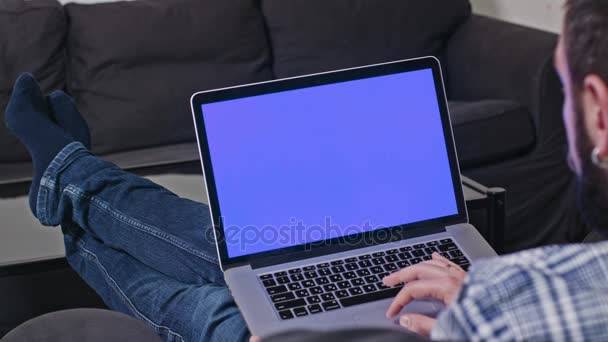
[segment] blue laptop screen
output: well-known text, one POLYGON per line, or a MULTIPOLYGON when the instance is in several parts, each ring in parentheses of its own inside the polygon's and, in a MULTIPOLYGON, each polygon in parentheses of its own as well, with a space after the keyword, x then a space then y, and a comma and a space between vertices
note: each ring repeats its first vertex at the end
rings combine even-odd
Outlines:
POLYGON ((417 71, 281 92, 201 105, 229 258, 236 257, 390 227, 454 215, 458 212, 432 70, 427 69, 417 71))

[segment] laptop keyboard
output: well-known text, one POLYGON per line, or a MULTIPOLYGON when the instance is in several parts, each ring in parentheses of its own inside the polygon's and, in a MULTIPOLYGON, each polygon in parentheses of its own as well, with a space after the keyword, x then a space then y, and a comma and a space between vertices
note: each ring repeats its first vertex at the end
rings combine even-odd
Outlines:
POLYGON ((260 275, 259 278, 281 319, 285 320, 324 312, 393 297, 399 292, 403 285, 390 288, 381 283, 384 277, 403 268, 431 259, 432 253, 437 252, 460 266, 466 271, 470 264, 453 240, 448 238, 424 243, 341 259, 260 275))

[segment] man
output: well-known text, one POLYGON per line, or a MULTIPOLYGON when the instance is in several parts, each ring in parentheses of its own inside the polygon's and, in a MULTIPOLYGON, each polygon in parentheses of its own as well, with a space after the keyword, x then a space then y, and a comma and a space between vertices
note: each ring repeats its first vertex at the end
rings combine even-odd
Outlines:
MULTIPOLYGON (((213 242, 205 238, 211 227, 207 209, 204 205, 181 199, 147 180, 134 176, 92 156, 87 150, 89 143, 88 130, 70 98, 58 91, 44 98, 33 78, 25 74, 18 80, 6 113, 6 124, 27 147, 34 161, 34 178, 30 192, 30 205, 37 218, 45 225, 61 225, 65 235, 67 257, 71 265, 102 297, 110 307, 142 319, 157 331, 166 341, 196 341, 247 340, 249 333, 225 285, 213 242)), ((404 328, 436 339, 465 340, 607 340, 608 333, 608 242, 589 245, 570 245, 541 248, 473 264, 469 274, 437 255, 432 260, 397 272, 383 279, 388 286, 403 282, 407 283, 387 311, 389 318, 397 315, 402 307, 415 298, 434 297, 444 302, 448 307, 436 320, 416 314, 405 314, 399 319, 404 328)), ((608 0, 567 0, 565 26, 557 50, 555 63, 565 88, 564 120, 569 140, 571 165, 579 180, 579 197, 582 213, 588 224, 597 230, 608 230, 608 146, 608 0)), ((393 340, 390 333, 377 333, 384 338, 393 340)), ((294 336, 300 341, 306 334, 294 336)))

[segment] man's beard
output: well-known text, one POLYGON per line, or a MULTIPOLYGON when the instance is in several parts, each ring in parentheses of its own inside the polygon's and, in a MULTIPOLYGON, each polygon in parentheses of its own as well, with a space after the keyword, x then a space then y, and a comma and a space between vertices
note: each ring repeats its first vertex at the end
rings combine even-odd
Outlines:
POLYGON ((588 227, 606 237, 608 237, 608 170, 600 168, 594 164, 591 159, 591 153, 593 149, 590 139, 584 127, 582 112, 578 107, 575 114, 576 116, 576 132, 577 136, 576 151, 579 160, 581 164, 581 174, 577 176, 577 199, 578 205, 582 218, 588 227))

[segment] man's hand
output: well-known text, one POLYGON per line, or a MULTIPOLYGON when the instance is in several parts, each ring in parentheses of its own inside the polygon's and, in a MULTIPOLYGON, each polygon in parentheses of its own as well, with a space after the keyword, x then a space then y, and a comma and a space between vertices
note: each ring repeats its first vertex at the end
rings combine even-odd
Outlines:
MULTIPOLYGON (((456 296, 461 288, 467 273, 460 267, 437 253, 434 253, 431 260, 403 269, 388 276, 383 279, 384 284, 391 287, 401 283, 406 283, 403 289, 399 292, 389 308, 386 314, 388 318, 393 318, 408 304, 414 300, 426 298, 434 298, 440 300, 444 303, 449 306, 456 296)), ((436 320, 426 316, 417 314, 405 314, 400 317, 400 324, 407 329, 424 336, 429 336, 436 320)))

